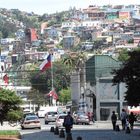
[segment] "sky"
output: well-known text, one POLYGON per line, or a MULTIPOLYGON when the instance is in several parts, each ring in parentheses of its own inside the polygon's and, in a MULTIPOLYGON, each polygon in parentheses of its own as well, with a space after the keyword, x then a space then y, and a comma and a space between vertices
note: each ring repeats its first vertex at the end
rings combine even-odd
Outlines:
POLYGON ((75 5, 76 9, 82 8, 80 9, 86 8, 90 5, 100 5, 113 4, 111 5, 121 4, 125 5, 130 4, 140 4, 140 0, 0 0, 0 8, 13 9, 18 9, 22 11, 30 12, 34 12, 34 13, 42 15, 42 14, 47 13, 49 14, 62 11, 69 10, 70 7, 74 7, 75 5))

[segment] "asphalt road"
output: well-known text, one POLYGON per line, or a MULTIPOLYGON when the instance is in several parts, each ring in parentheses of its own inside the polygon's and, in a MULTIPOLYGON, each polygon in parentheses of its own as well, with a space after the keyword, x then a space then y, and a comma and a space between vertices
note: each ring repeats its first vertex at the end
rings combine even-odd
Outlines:
MULTIPOLYGON (((77 140, 77 137, 80 136, 82 137, 82 140, 140 140, 140 124, 137 124, 134 128, 134 129, 130 134, 126 134, 125 131, 123 131, 117 132, 112 130, 112 126, 111 122, 96 122, 89 125, 74 125, 72 131, 72 136, 73 140, 77 140)), ((65 138, 59 138, 59 135, 55 135, 52 131, 51 133, 50 130, 51 126, 55 126, 55 124, 51 123, 47 125, 44 124, 44 120, 42 119, 41 118, 42 126, 41 130, 37 129, 34 129, 20 130, 22 136, 22 140, 65 140, 65 138)), ((120 122, 117 123, 120 125, 120 129, 121 127, 120 122)))
MULTIPOLYGON (((77 140, 77 137, 80 136, 82 137, 82 140, 140 140, 140 122, 135 124, 134 129, 130 134, 126 134, 125 131, 123 131, 117 132, 112 130, 112 126, 111 122, 107 121, 99 121, 101 122, 96 122, 89 125, 74 125, 72 131, 72 136, 73 140, 77 140)), ((41 121, 42 125, 41 130, 37 129, 31 129, 21 130, 20 126, 13 127, 9 126, 5 121, 4 126, 0 126, 0 130, 19 130, 22 136, 22 140, 65 140, 65 138, 59 138, 59 135, 55 135, 52 131, 51 133, 50 130, 51 126, 55 126, 54 122, 47 125, 44 124, 44 119, 41 119, 41 121)), ((119 121, 118 123, 120 126, 121 129, 121 125, 119 121)))

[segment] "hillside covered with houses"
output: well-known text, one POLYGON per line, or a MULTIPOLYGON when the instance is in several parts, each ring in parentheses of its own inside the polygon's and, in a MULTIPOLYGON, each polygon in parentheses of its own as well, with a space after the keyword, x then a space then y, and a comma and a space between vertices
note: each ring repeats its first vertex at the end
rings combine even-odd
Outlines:
MULTIPOLYGON (((99 71, 98 69, 93 69, 93 67, 89 70, 85 69, 85 77, 82 80, 81 75, 75 72, 76 77, 71 78, 72 98, 71 106, 74 102, 78 107, 78 101, 83 97, 84 97, 82 88, 87 89, 87 94, 95 92, 95 88, 100 92, 106 91, 102 88, 105 86, 110 88, 114 93, 118 90, 116 87, 112 87, 110 83, 110 78, 111 74, 107 74, 112 70, 109 68, 116 68, 120 67, 119 56, 122 50, 130 51, 140 47, 140 5, 126 5, 128 6, 121 5, 111 6, 113 5, 99 6, 89 5, 89 7, 82 9, 71 8, 67 11, 63 11, 59 13, 38 15, 34 13, 29 13, 13 9, 9 10, 5 9, 0 9, 0 74, 1 72, 0 80, 2 84, 0 86, 13 89, 16 89, 16 91, 22 98, 26 98, 24 93, 29 91, 31 87, 27 72, 33 69, 32 64, 39 65, 47 57, 49 52, 53 52, 53 62, 60 60, 67 55, 73 55, 73 57, 79 53, 84 53, 87 58, 85 65, 89 67, 92 65, 94 68, 101 66, 101 70, 105 69, 105 71, 99 71), (106 75, 107 84, 104 84, 105 76, 106 75), (7 83, 4 78, 3 78, 7 74, 7 83), (89 72, 93 77, 90 79, 89 72), (78 91, 77 95, 73 94, 78 91), (108 70, 104 68, 108 66, 108 70), (95 70, 95 74, 91 72, 95 70), (94 86, 93 82, 97 82, 94 86), (92 80, 97 78, 97 81, 92 80)), ((88 102, 89 110, 97 112, 98 119, 108 119, 109 115, 100 117, 99 113, 101 108, 103 116, 107 112, 106 107, 111 104, 110 100, 103 103, 104 95, 96 98, 99 102, 98 103, 93 99, 85 97, 84 101, 88 102), (99 107, 97 111, 95 107, 99 107)), ((123 106, 123 98, 121 95, 121 102, 118 98, 116 93, 115 96, 110 97, 116 101, 110 111, 114 109, 119 112, 123 106), (115 103, 119 101, 119 104, 115 103)), ((120 92, 124 93, 125 89, 122 88, 120 92)), ((108 94, 104 97, 108 100, 108 94)), ((98 96, 95 94, 91 96, 98 96)), ((106 92, 110 92, 107 89, 106 92)))

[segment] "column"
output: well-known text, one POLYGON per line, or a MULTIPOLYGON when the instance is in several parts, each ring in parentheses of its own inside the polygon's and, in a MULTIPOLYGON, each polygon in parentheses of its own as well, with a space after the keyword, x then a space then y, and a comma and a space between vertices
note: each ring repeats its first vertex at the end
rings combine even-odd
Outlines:
POLYGON ((96 120, 100 120, 100 98, 99 87, 100 89, 99 84, 99 79, 96 79, 96 85, 95 89, 96 93, 96 120))

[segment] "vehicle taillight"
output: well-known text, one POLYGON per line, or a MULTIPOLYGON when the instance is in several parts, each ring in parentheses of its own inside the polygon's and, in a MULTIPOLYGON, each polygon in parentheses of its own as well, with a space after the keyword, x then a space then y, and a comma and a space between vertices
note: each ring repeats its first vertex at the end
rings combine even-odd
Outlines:
POLYGON ((24 124, 30 124, 32 122, 24 122, 24 124))
POLYGON ((77 116, 77 120, 80 120, 79 116, 78 118, 77 116))
POLYGON ((60 119, 57 119, 58 122, 60 122, 60 119))
POLYGON ((41 121, 34 121, 34 123, 39 123, 41 121))

